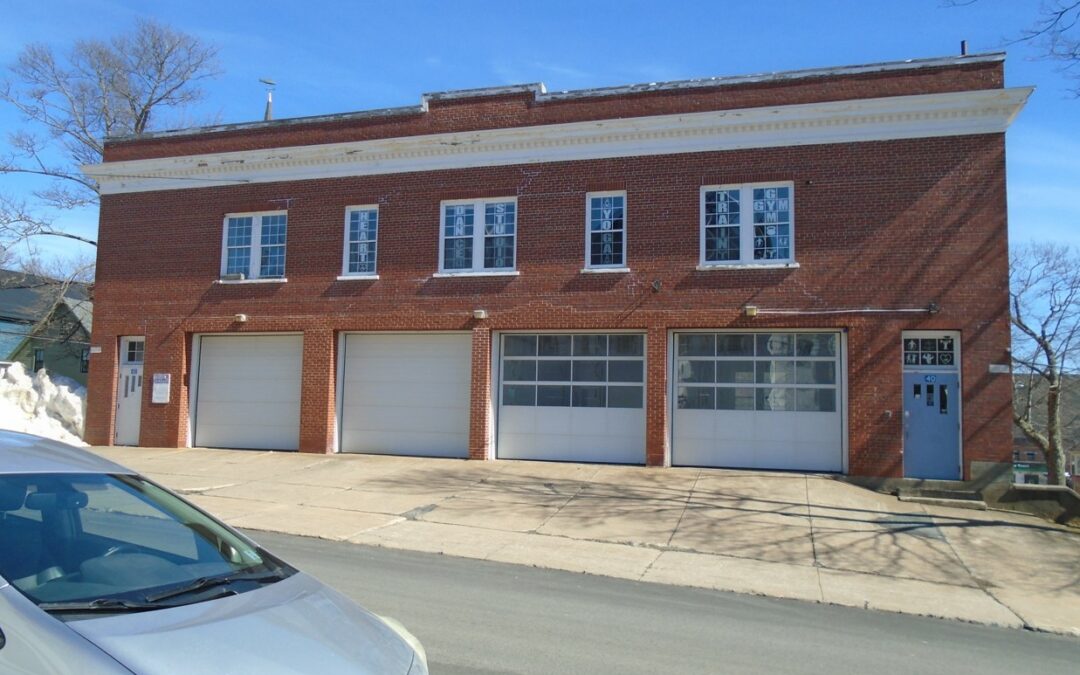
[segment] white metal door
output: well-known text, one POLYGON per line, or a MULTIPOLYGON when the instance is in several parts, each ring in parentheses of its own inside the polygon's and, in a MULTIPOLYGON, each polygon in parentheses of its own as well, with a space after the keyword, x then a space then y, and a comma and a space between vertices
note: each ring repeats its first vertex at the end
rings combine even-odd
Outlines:
POLYGON ((119 365, 117 383, 117 401, 114 442, 118 445, 138 445, 139 441, 140 428, 145 341, 143 337, 126 336, 120 338, 119 349, 119 365))
POLYGON ((499 364, 497 456, 501 459, 517 459, 638 464, 645 463, 645 335, 620 333, 604 334, 582 333, 578 334, 506 334, 502 336, 499 364))
POLYGON ((340 448, 342 452, 447 457, 467 457, 470 414, 471 353, 471 334, 348 334, 343 339, 340 448))
POLYGON ((843 380, 840 333, 830 332, 771 332, 675 333, 672 378, 674 398, 672 461, 674 465, 840 472, 843 468, 843 380))
POLYGON ((297 450, 299 446, 300 402, 302 358, 302 335, 214 335, 200 337, 195 419, 194 445, 205 447, 286 450, 297 450))

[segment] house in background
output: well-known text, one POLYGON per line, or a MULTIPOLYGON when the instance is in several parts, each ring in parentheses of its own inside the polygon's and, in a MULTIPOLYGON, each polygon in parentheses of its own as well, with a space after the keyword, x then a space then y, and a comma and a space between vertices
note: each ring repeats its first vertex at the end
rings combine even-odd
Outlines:
POLYGON ((1005 132, 1031 91, 1004 86, 1004 54, 985 54, 770 74, 559 92, 527 85, 426 94, 418 106, 166 132, 106 140, 103 164, 83 168, 102 189, 99 244, 86 439, 89 443, 242 448, 818 471, 860 476, 971 479, 1012 477, 1005 132))
POLYGON ((89 340, 92 328, 92 305, 87 284, 71 283, 16 271, 0 270, 0 348, 5 360, 21 362, 31 373, 44 369, 51 375, 62 375, 86 386, 89 360, 89 340))

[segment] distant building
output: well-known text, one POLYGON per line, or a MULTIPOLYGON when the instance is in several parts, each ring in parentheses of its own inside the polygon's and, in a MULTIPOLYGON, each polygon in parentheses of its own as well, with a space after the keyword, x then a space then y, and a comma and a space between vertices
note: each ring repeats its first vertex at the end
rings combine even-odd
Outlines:
MULTIPOLYGON (((1066 455, 1065 471, 1068 483, 1072 484, 1080 470, 1080 378, 1075 375, 1063 375, 1060 402, 1061 407, 1062 441, 1066 455)), ((1013 442, 1014 483, 1022 484, 1048 484, 1048 470, 1044 453, 1036 444, 1026 437, 1018 427, 1014 427, 1013 442)), ((1045 381, 1014 374, 1014 401, 1019 412, 1020 406, 1027 405, 1027 397, 1031 396, 1031 418, 1037 429, 1044 430, 1046 423, 1046 386, 1045 381), (1026 388, 1033 384, 1032 389, 1029 393, 1026 388)))
POLYGON ((4 360, 21 362, 31 373, 44 369, 52 375, 61 375, 72 379, 85 386, 89 360, 89 338, 92 327, 92 306, 87 285, 82 283, 67 283, 46 277, 8 270, 0 270, 0 355, 4 360))

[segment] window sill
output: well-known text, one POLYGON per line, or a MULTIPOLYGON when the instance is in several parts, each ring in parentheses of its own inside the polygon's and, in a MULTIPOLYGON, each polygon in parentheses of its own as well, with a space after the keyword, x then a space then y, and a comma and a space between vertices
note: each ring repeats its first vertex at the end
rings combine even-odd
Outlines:
POLYGON ((776 263, 725 263, 701 264, 696 267, 696 271, 730 270, 767 269, 796 269, 800 267, 799 262, 780 262, 776 263))
POLYGON ((580 269, 580 273, 629 273, 631 270, 627 267, 608 267, 588 268, 580 269))
POLYGON ((362 275, 360 274, 355 274, 351 275, 341 275, 336 277, 336 281, 374 281, 380 279, 379 275, 375 274, 362 275))
POLYGON ((281 278, 264 278, 256 279, 230 280, 218 279, 214 281, 215 284, 228 285, 260 284, 277 283, 286 283, 288 279, 283 277, 281 278))
POLYGON ((521 271, 473 271, 451 272, 440 272, 432 274, 432 278, 476 277, 489 277, 512 276, 519 276, 521 271))

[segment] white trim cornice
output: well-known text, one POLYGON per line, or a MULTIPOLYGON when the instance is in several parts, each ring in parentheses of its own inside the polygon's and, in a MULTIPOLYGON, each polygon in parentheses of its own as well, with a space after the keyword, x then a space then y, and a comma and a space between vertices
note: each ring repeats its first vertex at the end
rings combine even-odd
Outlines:
POLYGON ((99 183, 101 194, 112 194, 210 187, 215 186, 540 163, 791 146, 996 133, 1003 133, 1024 105, 1033 88, 1024 87, 702 112, 415 136, 351 142, 113 162, 83 166, 84 173, 99 183))

